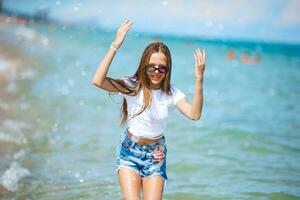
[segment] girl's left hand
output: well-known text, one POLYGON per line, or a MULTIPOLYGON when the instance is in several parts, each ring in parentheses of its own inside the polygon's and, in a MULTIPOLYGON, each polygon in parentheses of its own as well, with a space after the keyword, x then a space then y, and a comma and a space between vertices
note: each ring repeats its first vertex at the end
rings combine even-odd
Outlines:
POLYGON ((195 62, 195 78, 198 79, 202 80, 203 78, 204 71, 205 69, 206 57, 206 53, 205 48, 202 53, 199 48, 197 48, 194 54, 195 62))

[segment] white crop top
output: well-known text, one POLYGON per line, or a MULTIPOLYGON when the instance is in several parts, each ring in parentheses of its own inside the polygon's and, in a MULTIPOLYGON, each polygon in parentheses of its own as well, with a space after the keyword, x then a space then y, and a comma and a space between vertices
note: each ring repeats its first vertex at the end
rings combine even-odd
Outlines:
MULTIPOLYGON (((152 90, 152 102, 150 106, 139 115, 132 118, 132 116, 140 111, 143 105, 143 89, 141 89, 139 93, 135 96, 130 96, 119 92, 119 94, 127 100, 127 105, 128 117, 126 125, 131 133, 138 137, 155 138, 161 136, 166 130, 166 122, 168 115, 168 111, 174 108, 177 102, 181 99, 185 97, 185 94, 178 89, 171 83, 171 89, 172 95, 168 95, 164 93, 161 89, 157 90, 152 90)), ((132 82, 127 78, 123 78, 123 79, 127 85, 131 86, 132 82)))

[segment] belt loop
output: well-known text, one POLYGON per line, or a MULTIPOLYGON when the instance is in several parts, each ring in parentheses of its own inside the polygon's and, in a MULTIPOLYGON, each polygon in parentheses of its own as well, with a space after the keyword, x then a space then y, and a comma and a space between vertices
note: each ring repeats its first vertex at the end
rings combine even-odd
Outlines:
POLYGON ((132 147, 130 148, 134 148, 136 143, 134 142, 132 142, 130 146, 132 147))
POLYGON ((141 158, 146 158, 146 154, 147 156, 146 152, 142 151, 141 154, 141 158))

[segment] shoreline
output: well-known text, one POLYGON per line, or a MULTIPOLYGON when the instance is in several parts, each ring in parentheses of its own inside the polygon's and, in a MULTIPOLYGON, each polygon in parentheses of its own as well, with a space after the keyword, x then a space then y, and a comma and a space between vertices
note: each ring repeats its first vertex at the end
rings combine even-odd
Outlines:
MULTIPOLYGON (((300 48, 300 42, 294 41, 288 41, 266 40, 260 39, 242 38, 218 37, 220 38, 204 36, 187 35, 183 35, 160 33, 156 33, 141 31, 135 33, 143 37, 159 38, 163 38, 161 39, 168 38, 174 40, 183 40, 187 42, 194 41, 207 43, 212 44, 225 44, 231 47, 239 46, 240 45, 247 46, 252 48, 258 46, 262 46, 266 48, 271 48, 275 47, 280 49, 282 47, 288 47, 297 50, 300 48)), ((26 25, 32 24, 39 25, 37 24, 47 25, 49 29, 55 29, 61 26, 66 26, 75 28, 80 29, 86 29, 84 24, 77 24, 60 21, 52 19, 44 18, 41 19, 37 17, 32 16, 3 13, 0 13, 0 24, 3 23, 11 24, 26 25)), ((94 28, 94 30, 99 30, 105 32, 110 32, 114 33, 114 30, 108 29, 99 26, 94 28)))

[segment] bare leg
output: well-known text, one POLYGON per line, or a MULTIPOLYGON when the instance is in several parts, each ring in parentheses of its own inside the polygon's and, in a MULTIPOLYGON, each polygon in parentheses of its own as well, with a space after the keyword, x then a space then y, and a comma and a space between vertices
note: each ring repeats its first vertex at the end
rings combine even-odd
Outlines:
POLYGON ((163 178, 159 175, 153 175, 152 177, 146 178, 142 180, 143 196, 143 200, 161 200, 163 195, 164 185, 164 178, 163 178))
POLYGON ((123 198, 126 200, 139 200, 140 198, 141 182, 141 178, 139 174, 135 171, 132 169, 128 167, 121 167, 118 174, 119 176, 119 181, 123 195, 123 198))

